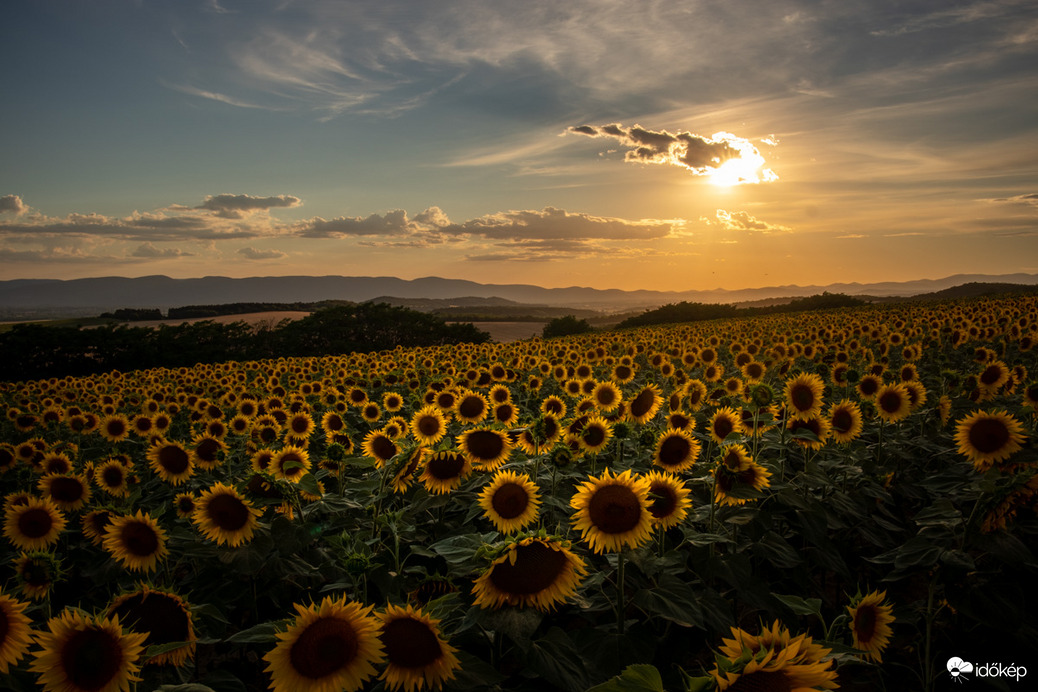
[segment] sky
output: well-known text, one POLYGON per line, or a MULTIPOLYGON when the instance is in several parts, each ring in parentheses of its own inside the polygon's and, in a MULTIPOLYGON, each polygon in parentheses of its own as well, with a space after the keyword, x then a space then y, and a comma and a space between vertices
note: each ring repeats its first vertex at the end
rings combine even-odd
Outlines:
POLYGON ((462 278, 480 282, 628 289, 683 290, 910 280, 966 273, 1038 273, 1038 5, 1031 0, 945 2, 776 0, 357 1, 349 0, 7 0, 0 28, 0 279, 167 275, 172 277, 322 275, 462 278))

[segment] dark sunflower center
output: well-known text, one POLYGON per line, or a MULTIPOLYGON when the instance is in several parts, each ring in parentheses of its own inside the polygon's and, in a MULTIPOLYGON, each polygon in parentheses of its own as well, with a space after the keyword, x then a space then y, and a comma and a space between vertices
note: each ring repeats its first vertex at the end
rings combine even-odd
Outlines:
POLYGON ((428 437, 434 436, 440 432, 440 420, 434 416, 424 416, 418 420, 417 428, 422 435, 428 437))
POLYGON ((347 621, 334 617, 326 617, 317 620, 308 626, 298 637, 290 649, 289 658, 293 669, 301 676, 317 680, 348 666, 355 658, 359 649, 359 643, 355 630, 347 621))
POLYGON ((608 406, 613 404, 616 399, 615 391, 610 388, 604 388, 598 390, 595 395, 596 401, 601 405, 608 406))
POLYGON ((82 499, 84 495, 85 491, 83 484, 77 478, 64 476, 53 479, 50 485, 50 494, 52 498, 60 502, 67 503, 73 503, 82 499))
POLYGON ((715 435, 722 440, 734 431, 734 423, 726 416, 718 416, 713 423, 713 430, 715 435))
POLYGON ((302 417, 295 417, 291 423, 291 428, 294 433, 301 434, 306 433, 309 428, 309 421, 302 417))
POLYGON ((170 595, 152 592, 145 594, 135 594, 115 607, 113 611, 124 625, 139 633, 149 633, 146 641, 147 645, 187 641, 189 637, 188 618, 181 604, 170 595))
POLYGON ((210 498, 206 511, 206 515, 216 526, 225 531, 236 531, 245 526, 250 516, 249 510, 241 500, 231 494, 218 494, 210 498))
POLYGON ((870 396, 874 394, 878 391, 878 384, 876 380, 870 378, 868 379, 863 379, 859 386, 861 392, 867 396, 870 396))
POLYGON ((158 463, 168 472, 175 475, 182 474, 188 469, 190 458, 186 451, 176 446, 171 445, 162 447, 158 454, 158 463))
POLYGON ((515 483, 506 483, 498 488, 493 494, 491 504, 495 512, 504 519, 513 519, 519 517, 526 509, 529 503, 529 497, 525 488, 515 483))
POLYGON ((997 419, 982 419, 977 421, 970 427, 968 438, 972 447, 984 454, 996 452, 1004 448, 1010 440, 1010 432, 1004 423, 997 419))
POLYGON ((260 429, 259 436, 261 441, 268 444, 274 442, 277 438, 278 434, 276 429, 270 426, 266 426, 260 429))
POLYGON ((477 430, 470 433, 466 439, 466 448, 469 454, 478 459, 485 460, 490 460, 498 458, 504 450, 504 443, 501 437, 492 431, 486 430, 477 430))
POLYGON ((799 411, 805 411, 809 410, 813 407, 815 400, 814 394, 809 387, 803 385, 799 385, 791 389, 790 397, 794 407, 799 411))
POLYGON ((855 615, 853 624, 855 633, 860 641, 867 642, 873 638, 877 621, 877 613, 875 607, 866 606, 858 608, 855 615))
POLYGON ((121 533, 122 544, 127 551, 136 557, 148 557, 154 555, 160 547, 158 537, 153 529, 143 522, 135 521, 124 526, 121 533))
POLYGON ((345 426, 343 420, 337 416, 333 416, 328 419, 326 423, 326 427, 328 430, 337 431, 342 430, 345 426))
POLYGON ((482 399, 477 397, 466 397, 460 402, 458 409, 459 414, 465 418, 471 418, 481 416, 485 410, 485 405, 482 399))
POLYGON ((599 531, 609 534, 622 534, 637 527, 641 518, 642 507, 638 497, 631 489, 623 485, 612 484, 601 487, 593 493, 589 503, 589 514, 591 522, 599 531))
POLYGON ((107 424, 106 429, 111 436, 116 437, 123 435, 126 431, 126 427, 123 421, 111 421, 107 424))
POLYGON ((832 428, 841 433, 849 431, 853 425, 853 417, 849 411, 843 409, 839 409, 833 413, 832 420, 832 428))
POLYGON ((19 533, 23 536, 30 539, 36 539, 47 535, 52 529, 54 522, 50 512, 43 508, 32 508, 22 513, 18 519, 18 525, 19 533))
POLYGON ((394 443, 386 437, 381 435, 375 437, 372 441, 371 448, 376 457, 383 460, 390 459, 397 454, 397 449, 394 443))
POLYGON ((746 675, 740 676, 736 682, 728 688, 728 692, 790 692, 794 689, 790 680, 785 672, 779 671, 769 672, 757 671, 746 675))
POLYGON ((24 582, 34 587, 43 587, 49 585, 51 581, 50 572, 46 567, 33 561, 29 561, 20 569, 20 574, 24 582))
POLYGON ((691 450, 691 444, 687 439, 679 435, 675 435, 665 439, 660 447, 659 456, 660 463, 665 466, 678 466, 685 462, 689 457, 691 450))
POLYGON ((293 478, 297 476, 301 476, 306 472, 305 465, 299 466, 295 466, 286 469, 285 466, 290 462, 296 462, 300 464, 304 464, 302 458, 295 454, 289 454, 285 455, 281 460, 279 465, 282 473, 288 478, 293 478))
POLYGON ((600 425, 592 425, 585 428, 582 433, 585 443, 592 447, 596 447, 602 444, 606 438, 606 432, 600 425))
POLYGON ((457 478, 464 466, 464 458, 458 454, 449 453, 435 456, 428 461, 428 468, 432 476, 439 480, 445 480, 457 478))
POLYGON ((550 399, 545 402, 544 408, 546 412, 551 413, 557 414, 561 413, 562 409, 562 405, 560 401, 554 399, 550 399))
POLYGON ((902 396, 896 391, 892 391, 884 394, 878 400, 879 407, 886 413, 894 413, 901 409, 903 400, 902 396))
POLYGON ((75 688, 86 690, 98 690, 104 688, 121 670, 123 663, 123 653, 119 641, 105 630, 88 629, 74 632, 64 643, 60 651, 60 658, 63 671, 75 688))
POLYGON ((655 392, 650 389, 645 389, 631 402, 630 409, 631 415, 637 418, 648 414, 655 402, 655 392))
POLYGON ((427 624, 410 618, 398 618, 383 626, 381 637, 388 660, 391 664, 407 668, 422 668, 433 663, 442 656, 441 646, 435 634, 427 624))
POLYGON ((625 380, 629 378, 633 375, 632 369, 628 366, 624 365, 616 366, 615 373, 616 377, 621 380, 625 380))
POLYGON ((648 511, 657 519, 663 519, 668 517, 676 510, 678 503, 678 499, 672 488, 668 485, 661 483, 655 483, 650 488, 650 493, 653 497, 648 511))
POLYGON ((506 594, 525 595, 536 594, 552 586, 563 572, 567 563, 567 557, 563 552, 554 550, 538 541, 526 545, 518 546, 515 550, 515 563, 506 560, 493 566, 490 576, 490 581, 498 591, 506 594))
POLYGON ((216 440, 210 439, 204 439, 195 447, 195 452, 201 461, 210 463, 217 461, 217 454, 220 448, 219 444, 216 440))
POLYGON ((991 385, 999 381, 1002 375, 1001 369, 996 366, 990 366, 981 373, 979 380, 986 385, 991 385))
POLYGON ((499 405, 495 411, 495 418, 502 423, 511 419, 514 411, 512 407, 506 404, 499 405))

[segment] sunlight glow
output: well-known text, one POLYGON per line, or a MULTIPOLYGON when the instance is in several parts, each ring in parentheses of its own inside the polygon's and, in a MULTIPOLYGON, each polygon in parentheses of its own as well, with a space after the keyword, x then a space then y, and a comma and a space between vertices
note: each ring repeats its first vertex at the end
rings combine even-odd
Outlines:
POLYGON ((729 187, 742 184, 755 184, 778 180, 778 176, 771 170, 765 167, 766 161, 757 149, 749 141, 727 132, 718 132, 711 137, 715 141, 723 140, 733 149, 739 151, 739 156, 726 161, 709 173, 709 180, 711 184, 723 187, 729 187))

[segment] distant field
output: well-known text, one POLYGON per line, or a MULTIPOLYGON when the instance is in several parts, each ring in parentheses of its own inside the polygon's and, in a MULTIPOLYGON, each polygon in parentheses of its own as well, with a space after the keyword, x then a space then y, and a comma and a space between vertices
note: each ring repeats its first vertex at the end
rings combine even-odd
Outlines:
POLYGON ((205 321, 211 321, 223 324, 237 322, 245 322, 251 324, 268 324, 275 325, 284 319, 295 320, 303 318, 312 313, 305 311, 276 311, 274 312, 262 312, 191 318, 182 318, 158 320, 151 320, 123 323, 129 326, 156 327, 163 325, 171 325, 190 324, 205 321))
POLYGON ((530 338, 534 336, 540 336, 546 322, 473 322, 477 328, 489 333, 494 341, 501 343, 507 343, 530 338))

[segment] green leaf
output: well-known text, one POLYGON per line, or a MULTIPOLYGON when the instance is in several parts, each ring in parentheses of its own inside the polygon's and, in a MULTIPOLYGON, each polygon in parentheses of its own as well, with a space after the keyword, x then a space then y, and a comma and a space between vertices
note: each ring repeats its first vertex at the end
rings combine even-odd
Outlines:
POLYGON ((697 602, 695 592, 688 584, 673 574, 664 573, 655 587, 642 589, 635 593, 632 599, 632 603, 643 609, 647 615, 659 617, 686 627, 702 626, 702 614, 697 602))
POLYGON ((288 620, 281 620, 271 622, 261 623, 250 628, 241 631, 224 640, 225 643, 236 644, 249 644, 256 643, 269 644, 276 641, 276 636, 287 624, 288 620))
POLYGON ((822 600, 815 598, 807 599, 794 595, 787 595, 773 594, 773 596, 793 611, 797 615, 820 615, 822 600))
POLYGON ((569 692, 583 692, 588 689, 589 678, 583 658, 565 632, 558 627, 552 627, 544 637, 533 642, 528 650, 527 662, 530 669, 550 683, 569 692))
POLYGON ((606 682, 589 689, 588 692, 665 692, 662 682, 662 678, 656 667, 648 664, 634 664, 627 667, 618 675, 606 682))
POLYGON ((162 685, 157 688, 155 692, 215 692, 213 689, 207 686, 196 683, 186 683, 188 684, 170 685, 162 685))
POLYGON ((297 484, 300 490, 312 495, 321 496, 323 493, 315 476, 311 473, 307 473, 302 476, 297 484))

